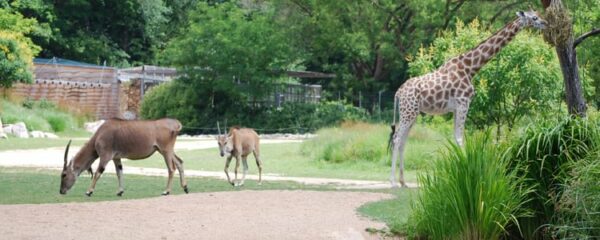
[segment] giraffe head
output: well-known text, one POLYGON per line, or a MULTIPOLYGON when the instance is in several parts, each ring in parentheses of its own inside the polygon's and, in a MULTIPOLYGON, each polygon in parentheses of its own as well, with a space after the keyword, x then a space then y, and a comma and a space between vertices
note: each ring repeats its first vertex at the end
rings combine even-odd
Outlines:
POLYGON ((520 26, 523 27, 533 26, 535 28, 539 29, 543 29, 546 27, 547 23, 544 19, 542 19, 536 11, 530 10, 531 11, 522 12, 524 11, 519 11, 516 13, 519 19, 520 26))

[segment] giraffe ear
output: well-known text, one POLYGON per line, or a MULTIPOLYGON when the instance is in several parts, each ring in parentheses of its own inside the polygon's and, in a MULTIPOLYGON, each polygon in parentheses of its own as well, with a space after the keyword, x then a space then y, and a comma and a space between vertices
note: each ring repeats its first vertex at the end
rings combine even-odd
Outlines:
POLYGON ((523 11, 519 11, 515 13, 517 14, 516 15, 520 17, 524 17, 525 15, 523 11))

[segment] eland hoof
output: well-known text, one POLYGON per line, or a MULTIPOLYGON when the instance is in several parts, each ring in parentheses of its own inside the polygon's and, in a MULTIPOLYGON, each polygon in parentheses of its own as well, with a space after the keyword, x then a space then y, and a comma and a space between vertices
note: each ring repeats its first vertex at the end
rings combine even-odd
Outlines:
POLYGON ((92 193, 93 195, 93 190, 92 192, 86 192, 85 195, 89 197, 91 197, 92 193))
POLYGON ((117 196, 121 197, 123 195, 124 191, 121 191, 117 193, 117 196))
POLYGON ((166 191, 160 194, 163 196, 166 196, 170 194, 170 192, 166 191))
POLYGON ((184 192, 187 194, 189 193, 189 191, 187 185, 183 187, 184 192))

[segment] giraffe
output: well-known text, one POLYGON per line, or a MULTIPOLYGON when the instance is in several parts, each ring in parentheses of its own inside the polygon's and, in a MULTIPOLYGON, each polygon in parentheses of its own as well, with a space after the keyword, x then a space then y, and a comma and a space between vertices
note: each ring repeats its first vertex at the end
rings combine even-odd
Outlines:
POLYGON ((399 168, 400 185, 407 187, 404 178, 404 154, 405 144, 410 130, 420 112, 436 115, 454 112, 454 136, 457 143, 461 146, 463 145, 463 137, 464 125, 471 100, 475 93, 471 78, 523 28, 532 26, 538 29, 545 29, 546 22, 534 11, 518 11, 517 19, 509 23, 493 35, 469 51, 459 56, 451 58, 436 70, 427 74, 409 79, 396 91, 394 98, 394 113, 391 139, 393 148, 390 181, 393 187, 398 187, 395 176, 397 158, 400 157, 399 168), (398 108, 399 120, 396 124, 396 112, 398 108))

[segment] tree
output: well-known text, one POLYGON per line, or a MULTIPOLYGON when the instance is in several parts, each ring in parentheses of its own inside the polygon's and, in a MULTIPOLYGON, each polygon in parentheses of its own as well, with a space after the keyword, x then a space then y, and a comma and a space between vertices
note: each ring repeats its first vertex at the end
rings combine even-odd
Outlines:
POLYGON ((573 29, 572 20, 569 12, 563 4, 561 0, 543 0, 541 1, 546 11, 546 19, 548 22, 548 29, 544 31, 544 39, 555 47, 559 60, 564 80, 566 100, 568 108, 569 114, 585 117, 587 108, 585 101, 581 82, 579 74, 579 68, 576 54, 575 43, 579 43, 589 36, 600 33, 600 31, 592 31, 579 37, 576 42, 573 36, 573 29))
MULTIPOLYGON (((559 73, 556 57, 539 36, 526 30, 522 30, 518 35, 475 75, 472 81, 476 89, 476 93, 473 99, 468 116, 469 121, 478 128, 484 128, 494 124, 499 132, 501 126, 506 126, 510 131, 522 117, 539 114, 548 116, 558 111, 557 100, 560 94, 560 87, 558 79, 559 73)), ((413 76, 421 75, 431 71, 443 64, 448 59, 458 55, 470 49, 493 34, 485 30, 476 20, 465 26, 458 20, 455 31, 443 31, 440 37, 436 38, 431 46, 427 48, 421 48, 416 56, 409 59, 409 73, 413 76)))
POLYGON ((241 113, 241 109, 246 109, 247 103, 257 101, 269 93, 274 84, 282 80, 279 73, 290 68, 298 61, 298 52, 289 43, 282 33, 276 28, 272 8, 248 8, 238 3, 230 2, 211 4, 200 2, 189 15, 189 25, 181 35, 170 42, 163 55, 164 61, 177 67, 183 74, 176 86, 184 86, 194 93, 195 97, 191 99, 180 99, 181 102, 193 107, 203 121, 210 121, 214 123, 215 117, 221 117, 228 113, 241 113))
POLYGON ((39 47, 33 43, 31 39, 25 35, 34 32, 38 25, 36 20, 24 18, 20 13, 12 13, 5 9, 0 9, 0 87, 11 87, 14 82, 32 82, 32 73, 31 73, 33 57, 40 51, 39 47))

